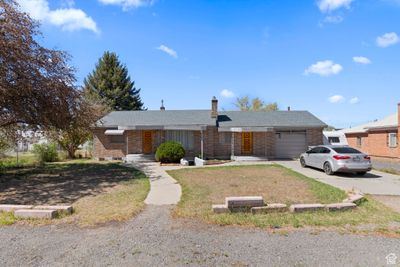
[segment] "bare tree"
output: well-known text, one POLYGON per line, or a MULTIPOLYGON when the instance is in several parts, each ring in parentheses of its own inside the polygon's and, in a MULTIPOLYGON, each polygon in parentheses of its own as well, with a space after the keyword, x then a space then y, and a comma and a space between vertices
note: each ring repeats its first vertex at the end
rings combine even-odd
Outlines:
POLYGON ((264 101, 257 97, 250 100, 249 96, 245 96, 243 97, 239 97, 236 99, 235 106, 238 108, 242 111, 275 111, 279 110, 277 103, 275 102, 267 104, 264 101))

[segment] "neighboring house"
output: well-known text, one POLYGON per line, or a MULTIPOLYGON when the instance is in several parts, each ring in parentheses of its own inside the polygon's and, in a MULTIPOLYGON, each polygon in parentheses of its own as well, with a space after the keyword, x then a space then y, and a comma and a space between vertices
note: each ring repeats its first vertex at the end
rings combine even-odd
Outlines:
POLYGON ((226 159, 238 156, 255 156, 269 158, 296 158, 310 146, 322 144, 322 130, 327 125, 307 111, 278 111, 274 112, 228 111, 218 112, 218 100, 214 97, 211 102, 211 110, 165 110, 164 105, 158 111, 115 111, 108 114, 98 122, 93 130, 94 136, 94 157, 99 159, 122 158, 129 154, 154 154, 157 148, 161 143, 171 140, 180 142, 185 148, 187 157, 199 156, 205 158, 213 158, 226 159))
POLYGON ((323 144, 326 145, 348 145, 348 143, 345 134, 340 130, 336 131, 324 131, 323 134, 323 144))
POLYGON ((372 156, 391 159, 400 159, 400 149, 398 143, 398 134, 400 127, 399 123, 400 109, 400 102, 398 105, 398 112, 387 117, 386 118, 350 128, 342 130, 345 134, 348 142, 350 146, 357 148, 372 156))
POLYGON ((49 142, 43 133, 39 131, 25 130, 27 131, 18 131, 18 140, 15 148, 15 152, 27 152, 32 150, 34 145, 37 144, 44 144, 49 142))

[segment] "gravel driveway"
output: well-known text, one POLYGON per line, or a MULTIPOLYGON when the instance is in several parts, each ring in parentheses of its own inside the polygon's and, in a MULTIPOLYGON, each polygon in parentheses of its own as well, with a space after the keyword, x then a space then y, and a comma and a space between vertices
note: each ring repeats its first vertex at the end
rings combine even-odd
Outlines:
POLYGON ((400 256, 400 243, 398 239, 378 237, 367 237, 326 232, 318 234, 302 231, 291 233, 286 236, 281 234, 272 234, 262 230, 236 227, 224 227, 188 220, 171 220, 168 206, 149 206, 139 216, 125 223, 117 223, 97 228, 82 229, 67 225, 34 227, 17 225, 0 228, 0 266, 149 266, 249 266, 386 266, 385 256, 392 252, 400 256))

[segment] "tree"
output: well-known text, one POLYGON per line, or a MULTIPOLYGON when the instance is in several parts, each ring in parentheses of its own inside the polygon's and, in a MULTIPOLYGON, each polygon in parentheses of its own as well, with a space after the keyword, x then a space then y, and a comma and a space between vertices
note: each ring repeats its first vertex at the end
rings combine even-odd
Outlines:
POLYGON ((68 154, 68 158, 75 158, 75 153, 79 146, 90 140, 92 134, 91 127, 93 127, 94 123, 100 119, 107 111, 106 107, 101 104, 91 102, 86 99, 81 94, 75 101, 76 104, 73 109, 70 110, 70 115, 69 124, 62 129, 54 129, 47 132, 50 138, 56 141, 68 154))
POLYGON ((68 121, 69 111, 78 92, 73 85, 75 81, 74 70, 67 63, 69 55, 61 51, 44 48, 34 39, 40 35, 37 23, 26 14, 19 11, 17 3, 13 0, 0 0, 0 7, 0 130, 14 130, 16 124, 22 124, 37 128, 63 128, 68 121))
POLYGON ((98 101, 101 101, 113 110, 141 110, 144 108, 140 96, 140 89, 135 88, 134 81, 131 81, 126 66, 120 63, 119 59, 116 53, 106 51, 96 65, 95 69, 84 81, 84 91, 86 96, 90 99, 98 101))
POLYGON ((275 111, 279 110, 277 103, 275 102, 267 104, 259 98, 258 97, 254 98, 250 101, 249 96, 246 96, 242 97, 238 97, 236 100, 235 106, 238 108, 242 111, 275 111))

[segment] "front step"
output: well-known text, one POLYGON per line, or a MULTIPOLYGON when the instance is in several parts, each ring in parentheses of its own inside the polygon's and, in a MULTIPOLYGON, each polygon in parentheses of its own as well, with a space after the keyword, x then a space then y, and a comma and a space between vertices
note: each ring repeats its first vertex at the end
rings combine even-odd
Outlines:
POLYGON ((129 163, 132 162, 153 162, 155 161, 155 157, 154 155, 140 154, 128 154, 125 158, 125 162, 129 163))

